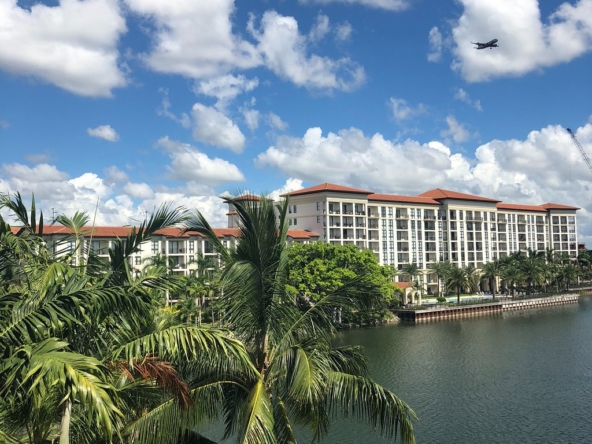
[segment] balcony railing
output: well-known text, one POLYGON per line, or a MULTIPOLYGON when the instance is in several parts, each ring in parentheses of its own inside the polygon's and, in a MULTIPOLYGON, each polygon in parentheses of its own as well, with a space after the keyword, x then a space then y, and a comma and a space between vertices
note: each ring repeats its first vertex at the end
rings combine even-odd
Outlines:
POLYGON ((409 215, 405 214, 396 214, 395 218, 400 219, 409 219, 409 215))

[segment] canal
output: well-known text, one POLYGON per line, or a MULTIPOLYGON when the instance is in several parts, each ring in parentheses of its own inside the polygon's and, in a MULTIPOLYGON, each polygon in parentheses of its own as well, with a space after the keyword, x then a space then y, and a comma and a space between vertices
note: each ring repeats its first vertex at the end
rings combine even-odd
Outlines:
MULTIPOLYGON (((583 298, 578 304, 505 313, 466 319, 448 320, 416 325, 404 323, 345 332, 340 339, 341 343, 363 345, 370 360, 372 377, 397 394, 414 409, 420 419, 415 424, 417 443, 422 444, 449 444, 525 443, 548 444, 571 443, 575 444, 592 442, 592 298, 583 298)), ((348 421, 334 421, 328 437, 321 442, 331 444, 362 443, 384 443, 370 427, 348 421)))

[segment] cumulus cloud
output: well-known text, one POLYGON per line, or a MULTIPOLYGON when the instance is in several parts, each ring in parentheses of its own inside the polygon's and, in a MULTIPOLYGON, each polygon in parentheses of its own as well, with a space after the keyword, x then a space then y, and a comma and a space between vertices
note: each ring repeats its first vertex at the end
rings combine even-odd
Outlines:
POLYGON ((284 122, 279 116, 274 113, 269 113, 267 116, 267 121, 269 125, 270 126, 275 129, 277 129, 281 131, 285 131, 288 127, 288 123, 284 122))
POLYGON ((122 191, 130 197, 138 199, 150 199, 154 197, 154 193, 152 189, 148 184, 144 183, 136 183, 128 182, 123 186, 122 191))
POLYGON ((468 82, 478 82, 506 76, 520 76, 532 71, 570 61, 592 50, 592 0, 580 0, 573 5, 567 2, 563 3, 549 16, 542 20, 538 0, 501 0, 494 2, 486 2, 478 0, 459 0, 465 10, 454 27, 452 33, 455 44, 453 68, 459 71, 468 82), (495 49, 475 50, 469 42, 484 42, 495 38, 499 39, 499 47, 495 49))
POLYGON ((121 171, 118 167, 113 165, 105 169, 106 177, 106 182, 111 184, 116 183, 120 183, 128 181, 128 176, 125 172, 121 171))
POLYGON ((421 103, 415 106, 408 105, 406 100, 397 98, 391 98, 389 103, 394 119, 399 123, 403 121, 419 115, 424 114, 426 110, 425 106, 421 103))
POLYGON ((343 42, 349 40, 351 36, 352 32, 352 27, 350 23, 346 21, 346 22, 343 23, 336 26, 335 31, 335 38, 339 41, 343 42))
POLYGON ((314 3, 323 4, 336 3, 357 4, 370 7, 372 8, 383 9, 391 11, 400 11, 405 9, 409 6, 410 2, 409 0, 298 0, 302 3, 314 3))
POLYGON ((458 100, 467 104, 473 107, 479 111, 482 111, 482 107, 480 101, 481 100, 472 100, 470 96, 465 90, 461 88, 457 88, 455 92, 454 99, 458 100))
POLYGON ((281 199, 283 194, 299 190, 303 188, 303 181, 299 179, 295 178, 289 178, 284 185, 280 188, 268 194, 268 197, 272 198, 275 202, 281 199))
POLYGON ((217 0, 212 2, 189 0, 177 0, 170 2, 147 0, 125 0, 131 11, 151 19, 154 26, 151 33, 153 45, 149 52, 141 56, 148 67, 159 72, 178 74, 194 79, 209 78, 225 74, 234 69, 246 69, 261 65, 261 58, 254 45, 233 34, 231 18, 235 10, 234 0, 217 0))
POLYGON ((258 128, 259 122, 259 114, 260 114, 258 110, 247 108, 243 108, 241 111, 243 115, 245 122, 245 123, 249 129, 254 130, 258 128))
POLYGON ((328 16, 319 13, 316 20, 309 33, 309 39, 314 42, 317 42, 321 40, 329 33, 330 29, 330 22, 328 16))
POLYGON ((84 1, 62 0, 55 6, 49 6, 38 3, 26 9, 19 6, 17 0, 5 0, 0 3, 0 14, 3 24, 0 39, 0 69, 14 74, 33 77, 79 95, 97 97, 110 97, 114 88, 125 86, 127 82, 123 71, 118 62, 119 56, 117 47, 120 36, 127 31, 124 18, 117 0, 90 0, 84 1))
POLYGON ((161 108, 157 110, 157 114, 168 118, 180 124, 185 128, 191 128, 191 118, 185 113, 181 113, 180 117, 175 114, 170 110, 171 106, 168 93, 168 89, 162 88, 159 91, 163 94, 163 98, 161 108))
POLYGON ((192 182, 208 186, 215 186, 230 182, 241 182, 245 180, 244 176, 237 166, 225 160, 218 158, 210 158, 191 145, 172 140, 167 137, 159 139, 157 145, 165 149, 172 160, 172 164, 167 167, 170 174, 171 179, 184 182, 192 182))
POLYGON ((313 54, 309 55, 307 48, 307 37, 300 33, 297 22, 293 17, 283 16, 274 11, 266 11, 261 19, 260 28, 256 28, 254 16, 251 16, 248 26, 248 30, 258 43, 257 48, 262 55, 266 66, 277 75, 292 82, 297 85, 316 90, 339 90, 350 91, 355 89, 363 83, 365 79, 364 69, 357 63, 346 57, 339 59, 333 59, 313 54))
POLYGON ((212 107, 209 107, 197 102, 193 107, 194 126, 193 131, 193 135, 194 139, 208 144, 224 148, 228 148, 237 153, 242 153, 245 142, 245 137, 237 126, 226 115, 212 107))
POLYGON ((442 56, 442 52, 443 40, 442 35, 437 26, 434 26, 429 32, 428 38, 430 46, 430 50, 427 56, 427 60, 431 62, 439 62, 442 56))
POLYGON ((452 137, 453 141, 457 143, 461 143, 466 141, 473 137, 465 125, 457 121, 455 117, 451 115, 446 117, 446 123, 448 127, 446 130, 441 131, 441 136, 445 138, 452 137))
POLYGON ((115 130, 109 125, 101 125, 95 128, 87 128, 87 132, 90 136, 100 138, 112 142, 119 140, 119 137, 115 130))
POLYGON ((194 92, 219 99, 215 106, 219 109, 223 108, 238 95, 255 89, 259 84, 258 78, 248 79, 243 75, 236 76, 229 74, 197 82, 194 88, 194 92))

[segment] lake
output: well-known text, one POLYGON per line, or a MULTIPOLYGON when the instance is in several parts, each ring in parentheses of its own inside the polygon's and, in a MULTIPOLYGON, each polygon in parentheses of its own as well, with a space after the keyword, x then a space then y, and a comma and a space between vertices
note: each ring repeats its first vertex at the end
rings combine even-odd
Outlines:
MULTIPOLYGON (((375 380, 393 391, 414 409, 420 419, 415 424, 417 443, 424 444, 550 443, 592 443, 592 298, 582 298, 578 304, 514 312, 466 319, 448 320, 425 324, 398 324, 345 332, 339 341, 349 344, 362 345, 370 361, 372 375, 375 380)), ((334 421, 325 443, 334 444, 387 442, 368 426, 348 421, 334 421)))

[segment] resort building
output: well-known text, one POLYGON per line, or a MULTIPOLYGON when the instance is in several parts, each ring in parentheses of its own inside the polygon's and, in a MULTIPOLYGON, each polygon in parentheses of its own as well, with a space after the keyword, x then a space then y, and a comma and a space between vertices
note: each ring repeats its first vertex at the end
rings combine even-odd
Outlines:
MULTIPOLYGON (((319 240, 334 245, 356 245, 359 249, 371 249, 380 263, 391 265, 400 270, 405 264, 416 263, 420 269, 427 270, 430 263, 447 260, 460 267, 471 265, 479 269, 485 263, 517 252, 554 250, 556 254, 564 253, 573 258, 577 257, 578 248, 576 211, 580 208, 560 204, 524 205, 506 203, 490 198, 440 189, 433 189, 416 196, 377 194, 371 191, 326 183, 285 194, 289 199, 289 228, 319 233, 319 240)), ((437 285, 436 277, 420 275, 420 282, 430 287, 437 285)))
MULTIPOLYGON (((551 203, 528 205, 506 203, 490 198, 440 189, 429 190, 417 196, 378 194, 371 191, 325 183, 288 193, 283 197, 289 197, 288 222, 288 243, 306 243, 319 241, 334 245, 354 245, 360 249, 370 249, 381 265, 390 265, 399 270, 407 264, 416 264, 422 271, 418 280, 428 292, 437 292, 437 277, 428 271, 430 264, 441 261, 449 261, 459 267, 473 266, 480 269, 485 263, 519 252, 552 250, 557 254, 563 254, 576 259, 578 251, 576 207, 551 203)), ((161 256, 175 274, 187 275, 196 270, 195 258, 199 255, 218 261, 218 255, 209 241, 196 232, 183 233, 180 229, 171 228, 159 231, 158 236, 145 244, 131 259, 130 266, 138 272, 155 256, 161 256)), ((116 239, 125 237, 130 231, 131 227, 89 227, 84 230, 83 242, 98 255, 108 258, 108 249, 116 239)), ((57 254, 66 254, 76 249, 71 229, 61 226, 44 226, 44 238, 57 254)), ((235 208, 229 204, 227 228, 218 228, 214 230, 225 246, 233 248, 239 233, 235 208)), ((259 201, 260 197, 246 194, 238 200, 259 201)), ((72 257, 73 264, 82 258, 72 257)))

